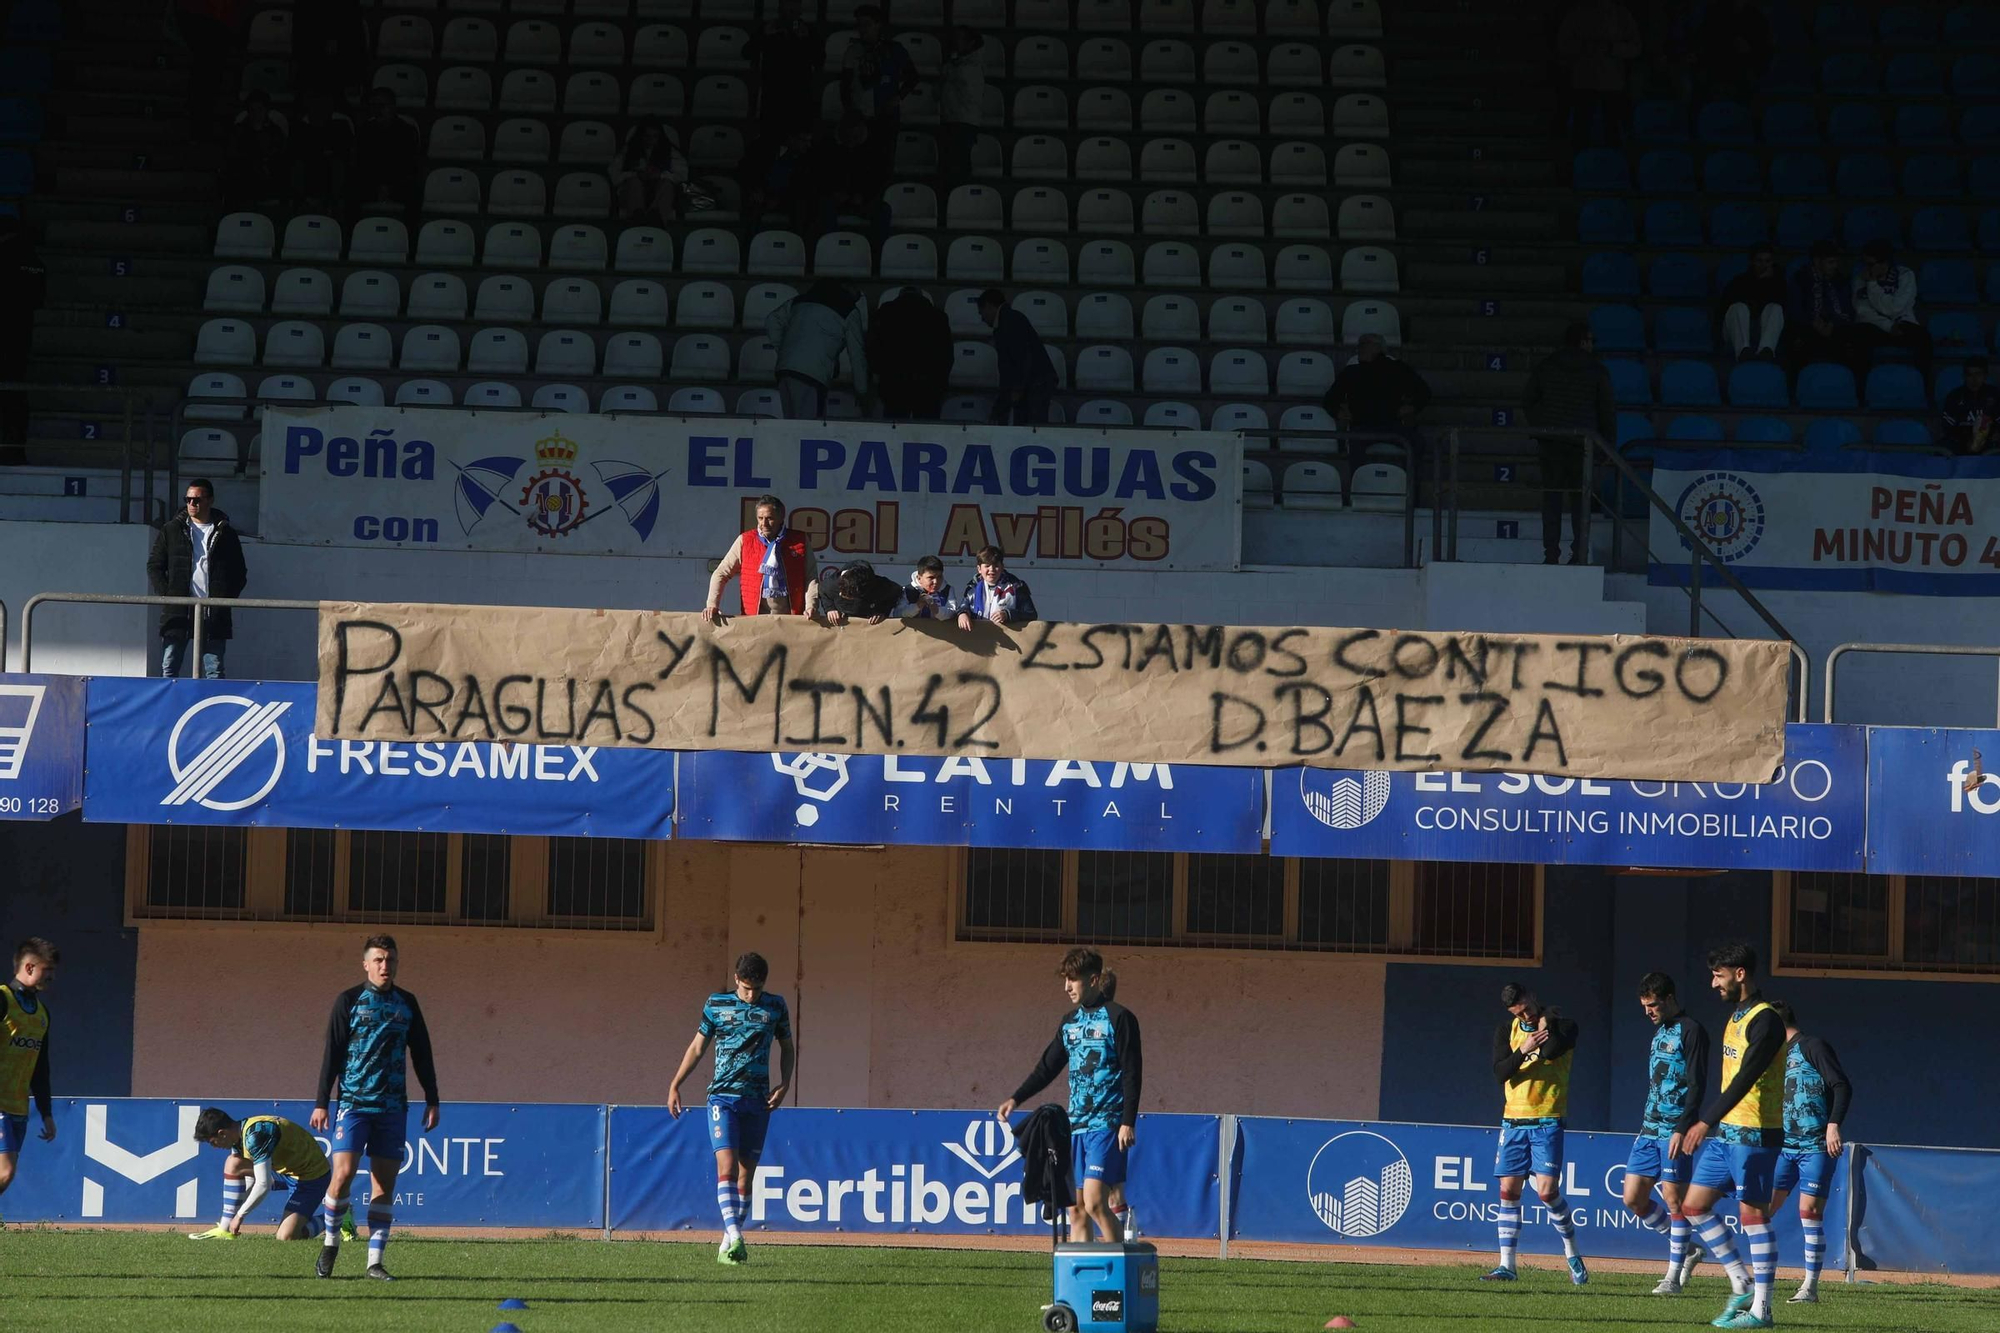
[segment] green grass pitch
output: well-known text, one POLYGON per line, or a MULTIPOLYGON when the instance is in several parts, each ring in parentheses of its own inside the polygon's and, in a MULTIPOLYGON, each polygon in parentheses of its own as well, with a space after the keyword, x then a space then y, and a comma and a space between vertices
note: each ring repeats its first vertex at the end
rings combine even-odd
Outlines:
MULTIPOLYGON (((0 1330, 28 1333, 356 1333, 482 1333, 507 1320, 526 1333, 758 1333, 1034 1333, 1049 1290, 1049 1258, 1035 1253, 753 1245, 751 1265, 729 1270, 715 1264, 713 1246, 550 1238, 512 1242, 399 1238, 388 1252, 395 1285, 366 1281, 362 1244, 344 1246, 338 1278, 318 1281, 310 1271, 319 1246, 251 1237, 232 1243, 192 1243, 176 1234, 15 1229, 0 1231, 0 1330), (507 1296, 525 1299, 529 1309, 502 1313, 496 1306, 507 1296)), ((1563 1325, 1650 1333, 1702 1329, 1721 1308, 1727 1285, 1705 1273, 1682 1298, 1651 1298, 1654 1275, 1599 1274, 1578 1290, 1560 1273, 1531 1269, 1512 1287, 1483 1286, 1473 1263, 1412 1267, 1171 1259, 1162 1260, 1162 1330, 1168 1333, 1311 1333, 1336 1314, 1349 1315, 1360 1330, 1448 1330, 1452 1333, 1549 1333, 1563 1325)), ((1785 1306, 1793 1284, 1780 1279, 1780 1328, 1989 1333, 2000 1328, 2000 1291, 1924 1286, 1828 1286, 1820 1306, 1785 1306)))

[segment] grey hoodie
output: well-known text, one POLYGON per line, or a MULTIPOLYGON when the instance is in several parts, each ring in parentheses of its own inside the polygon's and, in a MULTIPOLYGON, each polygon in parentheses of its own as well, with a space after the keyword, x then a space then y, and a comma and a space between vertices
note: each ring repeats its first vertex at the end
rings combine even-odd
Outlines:
POLYGON ((834 381, 842 348, 848 353, 855 392, 865 396, 869 384, 863 313, 857 294, 839 283, 822 281, 772 311, 766 321, 765 332, 777 348, 777 372, 803 378, 825 388, 834 381))

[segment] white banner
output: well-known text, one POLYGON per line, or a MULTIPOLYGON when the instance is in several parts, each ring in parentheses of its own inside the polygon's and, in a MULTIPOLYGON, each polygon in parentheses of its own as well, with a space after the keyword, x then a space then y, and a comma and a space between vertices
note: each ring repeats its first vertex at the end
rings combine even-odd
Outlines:
MULTIPOLYGON (((2000 596, 2000 458, 1849 451, 1832 456, 1771 450, 1662 451, 1656 457, 1652 487, 1750 588, 1861 590, 1914 594, 2000 596)), ((1652 583, 1684 585, 1688 578, 1687 544, 1657 509, 1651 517, 1652 583)))
POLYGON ((267 413, 260 517, 266 540, 298 544, 717 558, 753 522, 756 497, 773 492, 790 506, 790 525, 827 559, 869 558, 893 578, 924 553, 962 564, 989 542, 1005 552, 1010 566, 1234 570, 1240 548, 1241 437, 1233 433, 1002 427, 454 411, 343 406, 267 413))

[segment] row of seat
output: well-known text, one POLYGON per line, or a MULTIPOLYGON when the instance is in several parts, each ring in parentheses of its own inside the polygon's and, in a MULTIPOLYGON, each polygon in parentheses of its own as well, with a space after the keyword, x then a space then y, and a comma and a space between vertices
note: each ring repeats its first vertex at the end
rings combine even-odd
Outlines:
POLYGON ((1794 436, 1790 423, 1780 416, 1761 414, 1743 416, 1736 421, 1734 435, 1727 433, 1721 420, 1704 414, 1680 414, 1669 419, 1662 430, 1641 414, 1619 413, 1619 447, 1624 451, 1631 443, 1661 440, 1673 443, 1733 443, 1750 446, 1769 445, 1803 447, 1807 452, 1822 453, 1872 445, 1896 448, 1925 447, 1937 443, 1928 424, 1914 418, 1885 418, 1873 423, 1872 435, 1864 436, 1860 425, 1846 417, 1820 417, 1808 422, 1801 438, 1794 436))
POLYGON ((1865 96, 1887 94, 1900 97, 1975 96, 1989 97, 2000 93, 2000 58, 1983 52, 1972 52, 1948 61, 1926 52, 1903 52, 1883 59, 1869 52, 1839 52, 1817 60, 1791 52, 1779 52, 1758 82, 1763 90, 1775 96, 1821 93, 1833 96, 1865 96))
MULTIPOLYGON (((1718 293, 1748 266, 1743 255, 1731 255, 1715 267, 1712 276, 1706 263, 1698 257, 1684 254, 1664 254, 1653 259, 1647 267, 1644 294, 1663 299, 1702 299, 1718 293)), ((1987 267, 1983 289, 1978 267, 1973 261, 1957 259, 1928 259, 1916 265, 1919 299, 1926 305, 2000 305, 2000 263, 1987 267)), ((1642 293, 1638 260, 1627 252, 1598 252, 1586 256, 1582 272, 1582 294, 1597 297, 1636 297, 1642 293)))
POLYGON ((1873 7, 1839 0, 1817 6, 1810 29, 1815 43, 1827 46, 1924 46, 1943 41, 1955 46, 1973 43, 2000 43, 2000 16, 1986 3, 1961 3, 1940 15, 1936 7, 1904 4, 1885 6, 1873 13, 1873 7))
MULTIPOLYGON (((1771 362, 1750 359, 1728 368, 1727 403, 1735 407, 1777 409, 1792 407, 1818 411, 1856 410, 1865 404, 1869 409, 1903 411, 1926 409, 1931 401, 1921 373, 1908 364, 1888 363, 1872 366, 1861 389, 1847 366, 1821 362, 1802 367, 1793 386, 1781 367, 1771 362)), ((1703 360, 1672 360, 1661 365, 1656 393, 1650 368, 1644 361, 1610 357, 1604 362, 1610 373, 1616 401, 1621 405, 1685 407, 1714 407, 1724 405, 1724 382, 1711 362, 1703 360)), ((1956 365, 1937 372, 1938 402, 1962 380, 1962 371, 1956 365)))
POLYGON ((1652 149, 1640 155, 1635 174, 1620 151, 1600 148, 1582 150, 1573 163, 1573 182, 1580 191, 1629 194, 1636 185, 1640 193, 1660 195, 1713 194, 1885 198, 1899 195, 1956 199, 1968 191, 1980 198, 2000 198, 2000 154, 1980 156, 1968 163, 1955 153, 1926 153, 1909 156, 1899 169, 1887 154, 1863 151, 1838 154, 1829 172, 1828 157, 1813 151, 1784 151, 1770 155, 1768 171, 1758 155, 1743 149, 1725 149, 1708 153, 1698 169, 1692 155, 1677 149, 1652 149))
MULTIPOLYGON (((1717 349, 1713 308, 1657 307, 1651 310, 1650 331, 1646 313, 1630 305, 1599 305, 1590 312, 1589 320, 1599 352, 1642 352, 1650 349, 1661 353, 1710 355, 1717 349)), ((1982 316, 1968 312, 1940 312, 1930 314, 1925 322, 1939 357, 1985 357, 1989 347, 1982 316)))
POLYGON ((1634 137, 1645 142, 1671 143, 1695 140, 1708 143, 1744 146, 1758 143, 1779 148, 1813 147, 1826 143, 1857 148, 1896 143, 1905 146, 1929 146, 1959 143, 1969 147, 2000 147, 2000 105, 1969 105, 1960 109, 1941 103, 1914 102, 1894 107, 1893 133, 1884 118, 1885 108, 1875 102, 1839 103, 1827 109, 1823 131, 1819 109, 1810 102, 1776 102, 1765 106, 1760 116, 1743 103, 1728 101, 1705 103, 1695 111, 1691 134, 1688 103, 1669 100, 1645 100, 1634 108, 1634 137))
POLYGON ((1930 252, 2000 251, 2000 208, 1988 208, 1976 214, 1954 205, 1927 206, 1913 211, 1906 226, 1903 211, 1894 205, 1872 204, 1851 207, 1838 215, 1826 204, 1803 202, 1784 205, 1776 213, 1775 227, 1764 203, 1730 202, 1717 205, 1705 214, 1697 204, 1675 200, 1655 202, 1644 207, 1642 231, 1640 218, 1623 199, 1589 199, 1579 207, 1578 237, 1586 244, 1630 244, 1642 238, 1647 245, 1674 247, 1712 245, 1735 249, 1771 242, 1785 250, 1805 250, 1818 240, 1838 238, 1851 250, 1877 239, 1930 252))

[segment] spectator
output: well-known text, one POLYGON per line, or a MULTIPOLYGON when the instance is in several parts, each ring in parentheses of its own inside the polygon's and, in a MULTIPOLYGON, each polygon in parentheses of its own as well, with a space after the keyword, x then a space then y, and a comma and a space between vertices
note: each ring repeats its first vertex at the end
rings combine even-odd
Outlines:
POLYGON ((976 578, 968 584, 960 607, 959 624, 962 629, 970 629, 974 618, 983 618, 1001 626, 1025 624, 1038 618, 1029 586, 1005 570, 1003 553, 996 547, 989 545, 976 552, 976 578))
POLYGON ((1567 12, 1557 32, 1557 55, 1569 74, 1572 146, 1579 147, 1593 141, 1593 120, 1602 114, 1606 141, 1613 146, 1621 145, 1631 106, 1628 85, 1628 65, 1642 53, 1641 32, 1632 15, 1619 0, 1581 0, 1567 12))
POLYGON ((859 560, 837 567, 822 567, 808 590, 805 607, 805 615, 823 619, 826 624, 836 627, 857 620, 873 625, 900 614, 906 602, 906 588, 893 580, 876 573, 870 562, 859 560))
POLYGON ((1761 244, 1751 249, 1748 268, 1725 285, 1718 302, 1718 313, 1724 340, 1739 361, 1750 355, 1753 325, 1756 339, 1755 355, 1765 359, 1775 359, 1784 327, 1787 290, 1785 278, 1776 268, 1774 250, 1768 245, 1761 244))
POLYGON ((1889 242, 1878 239, 1864 247, 1862 271, 1853 280, 1854 328, 1857 382, 1863 378, 1874 353, 1881 348, 1894 348, 1913 356, 1928 381, 1934 345, 1929 331, 1919 322, 1913 310, 1918 296, 1916 272, 1895 262, 1889 242))
MULTIPOLYGON (((36 312, 44 300, 46 271, 17 213, 0 211, 0 381, 23 381, 29 378, 31 346, 36 312)), ((29 426, 29 405, 26 390, 0 390, 0 465, 25 465, 29 426)))
POLYGON ((420 174, 424 160, 417 125, 398 113, 396 94, 388 88, 375 87, 367 95, 366 113, 354 130, 355 154, 349 177, 349 200, 356 213, 386 202, 401 206, 407 213, 416 213, 421 193, 420 174))
POLYGON ((345 195, 348 167, 353 157, 355 141, 353 122, 332 94, 322 89, 307 93, 291 127, 292 196, 307 211, 334 209, 345 195))
POLYGON ((779 0, 777 17, 752 36, 745 55, 757 74, 759 86, 759 125, 762 134, 773 141, 781 141, 800 129, 808 129, 818 117, 820 87, 824 61, 824 42, 812 26, 802 19, 802 0, 779 0))
POLYGON ((999 385, 991 418, 994 423, 1021 426, 1043 425, 1048 423, 1050 402, 1056 386, 1056 374, 1039 333, 1025 316, 1010 307, 1003 292, 989 288, 978 297, 977 308, 981 319, 992 329, 999 362, 999 385))
POLYGON ((806 167, 811 193, 818 205, 818 216, 809 224, 822 232, 834 229, 844 214, 863 218, 879 242, 888 230, 890 210, 883 196, 887 181, 887 163, 876 152, 871 124, 858 116, 849 115, 839 123, 832 138, 815 147, 806 167))
POLYGON ((846 48, 841 74, 842 104, 848 114, 860 117, 866 123, 868 151, 877 164, 871 178, 887 181, 901 124, 902 101, 919 83, 914 63, 906 50, 887 35, 882 8, 868 3, 854 10, 857 35, 846 48))
POLYGON ((755 229, 773 206, 783 211, 796 229, 805 234, 820 224, 820 184, 811 129, 802 127, 791 130, 780 139, 764 133, 751 143, 739 168, 746 224, 755 229))
POLYGON ((950 30, 951 51, 944 61, 940 85, 941 121, 939 152, 942 183, 945 191, 971 178, 973 150, 983 123, 984 63, 981 55, 986 39, 969 26, 957 25, 950 30))
POLYGON ((1942 407, 1943 441, 1956 453, 1963 455, 1984 454, 1991 448, 1991 434, 1996 418, 2000 418, 2000 390, 1988 381, 1989 365, 1984 361, 1975 360, 1964 363, 1963 384, 1947 395, 1942 407))
POLYGON ((618 221, 630 221, 649 211, 662 224, 669 224, 676 218, 679 195, 691 176, 689 163, 659 120, 649 120, 632 127, 608 174, 615 193, 618 221))
POLYGON ((244 97, 244 107, 235 120, 224 152, 224 199, 230 208, 240 208, 254 204, 275 204, 287 193, 291 174, 286 129, 272 114, 268 94, 254 89, 244 97))
MULTIPOLYGON (((240 541, 224 513, 213 508, 213 486, 206 479, 193 479, 184 487, 185 509, 166 521, 155 533, 147 566, 151 594, 164 596, 233 599, 240 596, 248 578, 240 541)), ((233 634, 232 611, 219 607, 168 606, 160 608, 159 631, 162 641, 161 676, 177 677, 192 633, 192 610, 203 614, 200 676, 210 679, 223 679, 227 645, 233 634)))
MULTIPOLYGON (((1770 24, 1756 0, 1714 0, 1706 9, 1696 35, 1695 50, 1701 54, 1694 67, 1701 72, 1704 96, 1710 100, 1724 98, 1748 103, 1754 100, 1772 57, 1774 46, 1770 24)), ((1865 40, 1867 34, 1856 34, 1856 40, 1865 40)))
POLYGON ((887 419, 937 419, 940 415, 955 352, 949 320, 920 288, 909 286, 877 309, 867 334, 868 360, 874 371, 883 414, 887 419))
POLYGON ((822 278, 802 294, 775 308, 766 319, 765 331, 777 349, 777 380, 787 419, 824 420, 828 390, 834 380, 843 348, 848 356, 856 393, 865 397, 869 385, 863 309, 859 292, 844 283, 822 278))
POLYGON ((1855 316, 1848 277, 1843 271, 1843 256, 1833 240, 1815 242, 1808 261, 1790 279, 1791 296, 1787 314, 1790 370, 1794 377, 1804 365, 1822 361, 1835 361, 1852 365, 1856 357, 1855 316))
POLYGON ((1423 377, 1405 363, 1387 355, 1382 336, 1371 333, 1361 336, 1355 358, 1339 371, 1322 404, 1344 431, 1398 437, 1413 454, 1419 445, 1416 418, 1430 404, 1431 392, 1423 377))
MULTIPOLYGON (((1567 327, 1563 344, 1532 371, 1521 403, 1529 425, 1594 431, 1606 441, 1616 441, 1615 397, 1609 372, 1594 353, 1594 340, 1589 324, 1579 321, 1567 327)), ((1542 539, 1544 564, 1559 564, 1561 549, 1561 520, 1566 507, 1570 515, 1571 565, 1587 563, 1586 517, 1589 498, 1584 486, 1584 459, 1593 445, 1574 436, 1537 437, 1542 483, 1542 539)))
POLYGON ((175 15, 178 32, 188 51, 187 102, 190 137, 197 142, 215 142, 226 138, 226 123, 217 111, 218 100, 239 86, 237 68, 244 43, 245 6, 242 0, 176 0, 175 15))
POLYGON ((320 92, 338 97, 348 88, 364 84, 368 49, 368 36, 361 12, 361 0, 314 0, 293 6, 293 87, 301 97, 320 92))
POLYGON ((725 587, 735 579, 738 593, 731 600, 744 615, 805 613, 808 591, 818 574, 817 559, 804 538, 789 531, 785 522, 786 508, 776 496, 764 495, 756 502, 754 527, 733 541, 711 576, 702 619, 709 624, 727 624, 728 614, 721 610, 725 587))
POLYGON ((942 561, 933 554, 918 558, 908 586, 900 615, 918 619, 957 620, 962 628, 970 629, 970 617, 963 614, 966 607, 952 594, 942 561))

